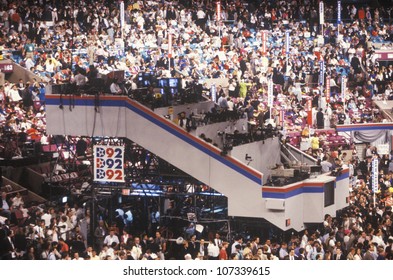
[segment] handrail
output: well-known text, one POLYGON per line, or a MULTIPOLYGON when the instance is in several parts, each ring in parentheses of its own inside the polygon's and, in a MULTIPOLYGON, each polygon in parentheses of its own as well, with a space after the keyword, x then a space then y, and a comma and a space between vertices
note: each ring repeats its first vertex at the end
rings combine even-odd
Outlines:
POLYGON ((2 178, 3 178, 4 185, 8 184, 14 187, 17 187, 17 189, 13 189, 12 191, 7 193, 7 195, 12 194, 20 193, 28 191, 26 195, 30 198, 29 199, 37 201, 38 203, 42 203, 46 201, 46 199, 37 194, 31 190, 26 188, 11 180, 3 176, 2 178))
MULTIPOLYGON (((292 158, 296 161, 299 162, 301 161, 294 155, 293 154, 286 146, 287 145, 281 145, 282 148, 285 149, 286 153, 287 151, 289 155, 293 157, 292 158)), ((288 160, 290 161, 289 157, 288 160)))
POLYGON ((14 83, 15 83, 19 81, 19 78, 23 78, 24 80, 28 80, 25 78, 30 77, 34 77, 37 81, 42 82, 49 83, 50 81, 50 79, 49 78, 38 75, 22 66, 14 60, 11 58, 7 59, 5 59, 0 61, 0 64, 8 64, 6 63, 12 64, 14 68, 14 72, 16 71, 15 68, 18 68, 18 70, 24 72, 24 74, 22 75, 15 75, 18 77, 12 77, 15 76, 11 73, 10 78, 9 76, 8 80, 14 83))
MULTIPOLYGON (((303 158, 304 157, 311 161, 315 164, 317 163, 317 159, 316 159, 313 157, 307 154, 299 149, 295 147, 290 144, 285 144, 294 151, 298 153, 302 156, 302 160, 303 158)), ((303 162, 303 160, 300 161, 303 162)))

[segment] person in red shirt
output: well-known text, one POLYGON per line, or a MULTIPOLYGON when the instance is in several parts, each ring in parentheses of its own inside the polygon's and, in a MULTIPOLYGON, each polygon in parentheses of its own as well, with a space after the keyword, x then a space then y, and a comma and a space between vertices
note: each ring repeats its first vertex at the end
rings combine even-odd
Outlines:
POLYGON ((59 238, 60 252, 61 254, 66 253, 70 252, 69 251, 69 247, 67 243, 65 242, 63 238, 59 238))
POLYGON ((223 241, 222 246, 220 250, 219 256, 219 260, 228 260, 227 249, 229 244, 228 242, 224 242, 223 241))
POLYGON ((40 139, 40 134, 38 130, 37 131, 36 126, 37 125, 33 124, 32 123, 31 128, 30 128, 25 132, 31 137, 29 138, 33 141, 39 141, 40 139))
POLYGON ((364 20, 365 18, 365 11, 363 7, 361 7, 358 11, 358 16, 359 20, 364 20))

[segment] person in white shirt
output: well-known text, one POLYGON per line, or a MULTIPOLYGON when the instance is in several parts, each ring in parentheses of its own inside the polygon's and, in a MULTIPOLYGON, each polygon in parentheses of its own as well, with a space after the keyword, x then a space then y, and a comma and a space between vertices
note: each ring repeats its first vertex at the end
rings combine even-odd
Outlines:
POLYGON ((368 157, 372 157, 373 155, 373 153, 374 147, 373 147, 370 145, 369 144, 366 150, 366 158, 368 157))
POLYGON ((104 245, 106 246, 103 246, 102 250, 100 251, 99 256, 100 260, 103 260, 107 257, 108 253, 108 246, 104 245))
POLYGON ((55 71, 55 67, 56 67, 52 59, 48 59, 45 64, 45 71, 49 73, 52 77, 55 71))
POLYGON ((227 99, 228 111, 232 112, 234 108, 234 104, 231 98, 228 96, 227 99))
POLYGON ((206 15, 204 11, 201 9, 199 9, 197 13, 197 18, 200 19, 204 19, 206 15))
POLYGON ((105 237, 104 241, 104 245, 111 246, 114 241, 116 244, 116 246, 120 243, 118 238, 116 234, 115 236, 115 232, 112 228, 110 231, 110 234, 105 237))
POLYGON ((27 70, 31 70, 31 67, 32 69, 35 65, 34 61, 29 57, 30 58, 27 58, 25 62, 25 66, 27 70))
POLYGON ((87 84, 88 80, 86 76, 79 72, 75 75, 74 79, 74 83, 75 83, 77 87, 83 87, 87 84))
POLYGON ((210 241, 207 247, 208 258, 211 260, 217 260, 220 252, 220 248, 215 244, 211 241, 210 241))
POLYGON ((122 94, 123 92, 123 91, 118 84, 116 79, 114 80, 113 81, 110 86, 110 92, 113 94, 122 94))
POLYGON ((1 196, 0 205, 0 215, 4 217, 8 218, 9 221, 11 218, 10 204, 8 202, 6 198, 7 197, 7 193, 6 192, 2 192, 1 196))
POLYGON ((106 256, 105 259, 108 260, 114 260, 115 258, 115 253, 114 244, 116 243, 113 243, 112 246, 109 246, 106 252, 106 256))
POLYGON ((232 245, 231 250, 231 254, 233 254, 237 252, 236 249, 236 245, 241 245, 243 241, 242 237, 240 236, 236 238, 234 243, 232 245))
POLYGON ((18 192, 15 197, 14 196, 11 200, 12 204, 12 208, 18 208, 19 206, 24 204, 23 197, 21 196, 19 192, 18 192))
POLYGON ((78 252, 76 252, 75 251, 73 260, 85 260, 81 257, 80 257, 78 252))
POLYGON ((134 260, 139 260, 142 255, 142 248, 140 244, 140 239, 139 237, 135 237, 134 240, 134 245, 131 250, 131 255, 134 260))
POLYGON ((326 156, 324 156, 322 161, 321 162, 321 169, 322 173, 327 173, 331 171, 333 164, 328 161, 326 156))
POLYGON ((43 133, 41 137, 40 142, 42 145, 47 145, 49 144, 48 137, 46 134, 47 133, 43 133))
POLYGON ((96 52, 95 54, 97 58, 98 61, 102 60, 107 57, 108 57, 108 53, 103 49, 101 45, 98 45, 98 49, 97 47, 96 52))
POLYGON ((35 234, 37 239, 40 238, 45 238, 46 234, 45 223, 42 219, 39 223, 40 224, 35 225, 33 228, 35 234))
POLYGON ((45 221, 45 226, 47 229, 50 225, 52 217, 52 215, 47 212, 49 211, 46 211, 41 217, 41 219, 45 221))
POLYGON ((222 244, 223 242, 219 233, 216 233, 215 235, 214 244, 220 248, 222 247, 222 244))
POLYGON ((68 230, 67 216, 65 215, 63 215, 57 226, 59 229, 60 234, 62 234, 59 236, 65 240, 67 240, 67 238, 66 234, 68 230))
POLYGON ((7 92, 6 90, 6 94, 9 98, 11 102, 18 102, 22 100, 22 99, 17 89, 17 85, 14 84, 7 92))
POLYGON ((100 260, 100 258, 97 254, 95 250, 93 250, 91 251, 90 260, 100 260))
POLYGON ((371 243, 376 243, 377 245, 378 246, 382 246, 380 247, 386 248, 386 245, 384 241, 383 240, 382 234, 383 234, 381 229, 377 229, 374 234, 372 238, 371 243))

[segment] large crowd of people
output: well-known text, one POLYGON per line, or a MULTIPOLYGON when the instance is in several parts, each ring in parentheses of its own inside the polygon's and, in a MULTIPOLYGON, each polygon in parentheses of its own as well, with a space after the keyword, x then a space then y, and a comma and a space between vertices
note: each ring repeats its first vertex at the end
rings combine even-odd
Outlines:
MULTIPOLYGON (((382 65, 376 60, 374 43, 386 49, 391 43, 390 10, 383 7, 374 8, 348 5, 342 8, 343 23, 339 26, 335 24, 337 12, 335 6, 326 5, 325 15, 327 22, 323 28, 318 24, 317 1, 258 1, 240 2, 222 1, 220 21, 217 21, 216 4, 211 1, 179 1, 178 5, 157 1, 126 1, 123 25, 120 16, 119 2, 101 1, 92 5, 91 1, 84 1, 80 6, 71 1, 46 1, 40 2, 26 1, 25 5, 4 5, 2 13, 2 46, 4 52, 33 72, 50 79, 53 84, 74 83, 81 86, 115 70, 125 71, 125 77, 132 81, 141 72, 152 72, 158 77, 178 76, 203 83, 203 79, 216 78, 230 79, 225 93, 234 104, 246 108, 248 103, 252 104, 248 110, 264 113, 265 120, 270 117, 267 101, 267 81, 272 78, 275 86, 272 118, 278 119, 279 111, 285 108, 287 128, 299 130, 306 124, 304 113, 308 99, 312 98, 313 116, 321 107, 325 115, 325 126, 333 126, 338 123, 335 112, 343 111, 346 122, 358 123, 384 120, 380 115, 374 116, 370 106, 372 99, 383 100, 391 99, 392 67, 387 65, 382 65), (325 75, 330 77, 330 101, 326 102, 326 93, 319 94, 321 81, 318 80, 321 58, 325 61, 325 75), (168 33, 172 36, 172 58, 168 59, 168 33), (285 46, 285 32, 290 34, 291 41, 287 50, 285 46), (347 78, 345 95, 341 87, 343 77, 347 78), (263 41, 267 30, 266 46, 263 41)), ((108 83, 108 91, 117 94, 127 92, 116 81, 108 83)), ((151 98, 162 98, 160 93, 151 98)))
MULTIPOLYGON (((270 118, 270 125, 280 125, 280 111, 285 109, 284 127, 287 132, 316 128, 334 128, 336 124, 386 121, 372 104, 372 100, 393 100, 393 66, 376 60, 375 49, 392 47, 393 27, 390 20, 390 7, 375 7, 356 5, 343 5, 341 16, 344 21, 337 26, 337 6, 325 4, 325 25, 319 25, 317 0, 289 1, 221 1, 221 13, 218 21, 215 1, 125 1, 124 25, 120 15, 120 1, 38 1, 26 0, 16 5, 13 1, 3 0, 0 10, 0 42, 3 58, 10 58, 36 74, 47 78, 52 85, 72 84, 83 90, 90 83, 114 71, 124 71, 124 79, 131 81, 132 89, 136 89, 136 79, 139 72, 153 72, 157 78, 177 77, 203 83, 205 79, 228 78, 228 87, 219 91, 216 109, 227 118, 234 107, 262 129, 270 118), (273 108, 268 107, 268 82, 273 80, 273 108), (312 100, 312 124, 307 121, 307 100, 312 100), (321 59, 325 66, 324 87, 319 79, 321 59), (168 33, 172 38, 172 57, 168 59, 169 39, 168 33), (290 34, 289 49, 285 47, 285 32, 290 34), (330 89, 326 91, 326 77, 329 77, 330 89), (267 29, 266 48, 263 40, 267 29), (341 87, 345 77, 346 87, 341 87)), ((6 194, 2 196, 1 215, 7 217, 2 230, 0 259, 163 259, 167 258, 190 259, 316 259, 392 259, 393 234, 392 230, 392 174, 391 155, 379 156, 373 147, 368 147, 365 160, 360 160, 355 156, 348 158, 340 150, 327 162, 328 147, 315 147, 312 141, 310 154, 318 158, 327 172, 344 164, 350 168, 350 206, 334 218, 327 216, 319 228, 298 233, 286 240, 257 235, 251 238, 238 236, 231 240, 222 239, 219 232, 214 236, 202 236, 194 233, 179 241, 177 255, 168 255, 169 242, 158 232, 139 234, 100 222, 94 232, 94 237, 89 235, 90 212, 79 205, 55 207, 43 206, 23 210, 25 220, 15 228, 10 228, 12 210, 23 208, 8 200, 6 194), (370 177, 372 157, 380 158, 379 190, 374 203, 370 177)), ((47 143, 45 132, 45 85, 32 80, 15 84, 7 83, 0 87, 2 138, 17 134, 20 144, 28 139, 47 143)), ((114 94, 125 94, 125 88, 120 81, 113 80, 107 90, 114 94)), ((13 146, 7 150, 18 150, 13 146)))
POLYGON ((20 158, 27 155, 27 148, 30 143, 35 142, 44 144, 48 144, 48 138, 46 135, 45 91, 44 85, 34 80, 25 82, 21 80, 17 83, 11 83, 7 81, 0 88, 1 103, 0 106, 0 122, 1 126, 0 137, 0 157, 5 159, 20 158))

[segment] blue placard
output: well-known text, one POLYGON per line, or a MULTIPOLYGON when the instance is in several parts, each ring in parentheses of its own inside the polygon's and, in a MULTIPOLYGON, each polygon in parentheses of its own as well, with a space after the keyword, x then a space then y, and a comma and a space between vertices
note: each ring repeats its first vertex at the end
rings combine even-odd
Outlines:
POLYGON ((319 63, 320 68, 319 83, 320 85, 324 85, 324 81, 325 71, 324 61, 322 59, 319 63))
POLYGON ((374 158, 372 161, 372 189, 373 193, 379 192, 378 191, 378 172, 379 174, 378 167, 378 158, 374 158))

